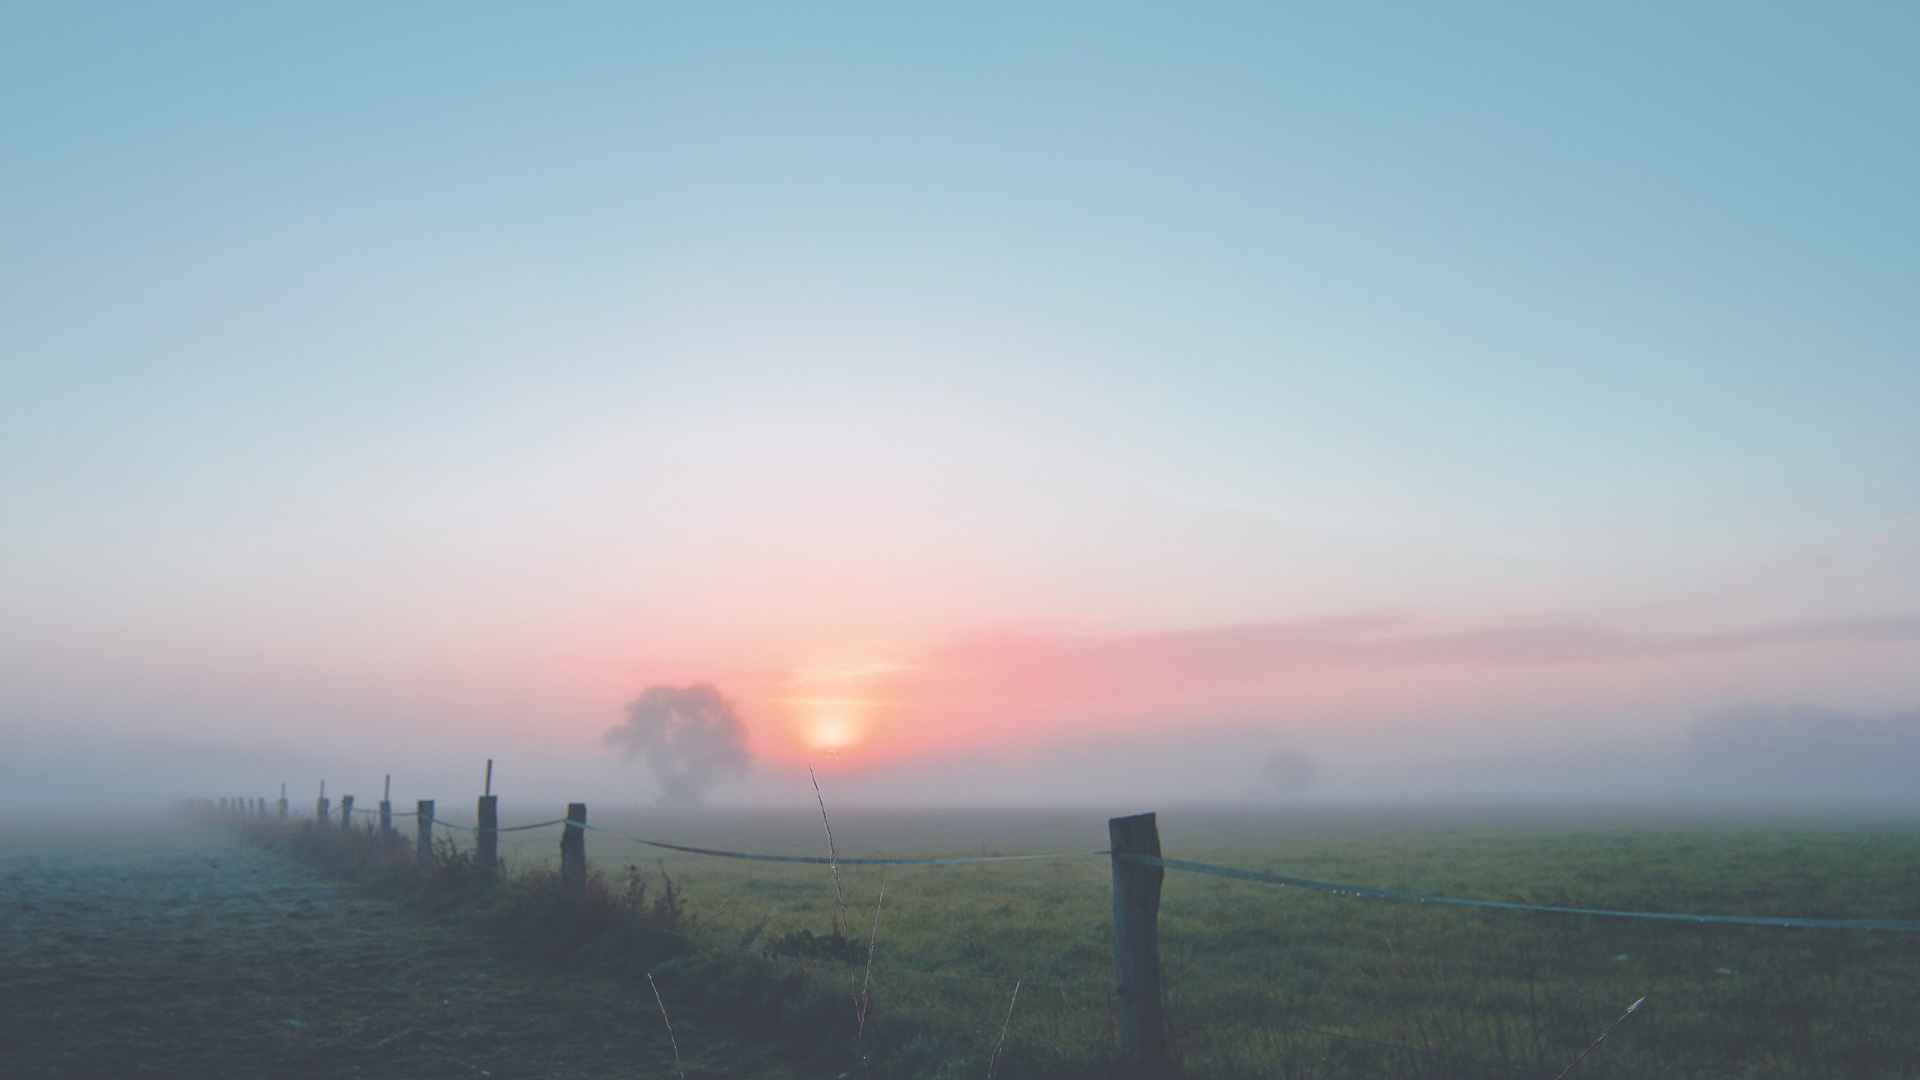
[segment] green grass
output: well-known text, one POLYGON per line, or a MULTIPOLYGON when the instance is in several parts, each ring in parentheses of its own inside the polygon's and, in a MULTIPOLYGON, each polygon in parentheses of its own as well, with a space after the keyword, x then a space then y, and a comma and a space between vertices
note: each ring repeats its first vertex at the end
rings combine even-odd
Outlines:
MULTIPOLYGON (((1185 1072, 1197 1076, 1553 1076, 1642 994, 1649 1002, 1582 1066, 1580 1077, 1920 1077, 1920 935, 1643 923, 1582 917, 1428 908, 1168 873, 1160 922, 1172 1038, 1185 1072)), ((1161 815, 1167 855, 1362 884, 1552 904, 1724 913, 1920 918, 1920 833, 1899 823, 1598 818, 1566 812, 1548 821, 1477 814, 1299 814, 1266 818, 1175 811, 1161 815)), ((842 853, 972 853, 1056 848, 1080 853, 1056 862, 929 868, 842 867, 854 961, 796 960, 827 986, 857 986, 876 897, 885 884, 873 975, 873 1017, 923 1040, 951 1075, 984 1075, 1016 977, 1024 980, 999 1070, 1007 1075, 1097 1071, 1114 1038, 1108 1005, 1110 890, 1099 814, 864 815, 848 812, 834 819, 842 853)), ((684 890, 689 931, 709 957, 766 953, 768 942, 831 931, 836 900, 828 869, 669 855, 591 833, 589 859, 606 867, 664 866, 684 890)), ((792 816, 599 814, 596 824, 675 841, 818 854, 818 818, 798 804, 792 816)), ((513 834, 503 851, 516 866, 549 860, 555 835, 513 834)))

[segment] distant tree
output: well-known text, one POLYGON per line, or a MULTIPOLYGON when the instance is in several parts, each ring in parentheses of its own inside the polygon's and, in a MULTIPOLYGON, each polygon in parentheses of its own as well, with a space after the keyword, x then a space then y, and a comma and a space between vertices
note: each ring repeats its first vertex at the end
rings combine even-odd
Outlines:
POLYGON ((1319 766, 1316 760, 1305 752, 1292 748, 1281 748, 1271 752, 1266 758, 1262 771, 1266 780, 1275 787, 1283 791, 1297 792, 1311 788, 1318 779, 1319 766))
POLYGON ((698 803, 716 783, 745 775, 751 761, 745 723, 735 708, 713 685, 703 683, 679 687, 661 685, 649 687, 625 707, 623 722, 605 732, 605 742, 619 749, 627 760, 644 758, 660 785, 663 799, 698 803))

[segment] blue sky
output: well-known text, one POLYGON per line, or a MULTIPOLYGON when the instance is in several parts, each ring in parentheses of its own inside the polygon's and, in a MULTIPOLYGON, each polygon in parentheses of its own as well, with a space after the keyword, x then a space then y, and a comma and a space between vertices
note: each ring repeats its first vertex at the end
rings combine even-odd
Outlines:
MULTIPOLYGON (((891 652, 1008 623, 1125 634, 1388 608, 1480 621, 1582 618, 1662 634, 1920 610, 1919 205, 1920 15, 1899 6, 1230 6, 1176 12, 1105 4, 919 12, 890 6, 689 11, 644 6, 153 9, 7 5, 0 16, 0 315, 8 334, 0 444, 7 666, 35 718, 67 710, 89 664, 151 674, 123 710, 165 700, 202 667, 243 669, 233 700, 273 677, 354 684, 354 698, 424 712, 419 687, 530 656, 605 654, 651 669, 800 664, 798 652, 891 652)), ((599 708, 599 697, 538 682, 514 690, 523 707, 599 708)), ((1811 698, 1854 676, 1829 665, 1805 680, 1811 698)))

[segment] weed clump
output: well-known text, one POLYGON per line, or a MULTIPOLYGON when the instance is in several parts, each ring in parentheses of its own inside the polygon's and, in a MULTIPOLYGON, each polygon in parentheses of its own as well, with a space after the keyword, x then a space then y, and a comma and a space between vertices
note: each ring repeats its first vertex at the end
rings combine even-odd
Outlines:
POLYGON ((544 868, 515 873, 503 863, 491 869, 449 835, 436 836, 426 863, 416 863, 414 842, 397 832, 381 833, 375 829, 341 829, 322 822, 267 819, 242 824, 243 836, 332 876, 348 879, 400 898, 436 918, 470 918, 511 951, 525 959, 555 966, 589 954, 595 963, 624 970, 643 968, 689 949, 683 892, 663 867, 658 873, 660 887, 636 866, 628 865, 616 885, 596 867, 579 887, 570 888, 557 871, 544 868))
POLYGON ((686 932, 689 928, 679 888, 663 868, 658 873, 663 886, 654 895, 649 877, 635 866, 627 865, 616 886, 600 869, 591 870, 580 887, 569 890, 558 871, 543 869, 502 877, 481 908, 481 916, 498 938, 529 960, 556 965, 583 957, 620 968, 646 967, 689 948, 686 932))

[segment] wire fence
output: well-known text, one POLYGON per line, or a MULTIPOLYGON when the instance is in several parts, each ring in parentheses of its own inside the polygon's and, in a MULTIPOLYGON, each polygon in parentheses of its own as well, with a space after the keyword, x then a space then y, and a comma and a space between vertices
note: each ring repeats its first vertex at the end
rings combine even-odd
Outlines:
MULTIPOLYGON (((812 866, 949 867, 1100 859, 1112 863, 1117 882, 1123 866, 1235 881, 1262 887, 1295 889, 1334 897, 1404 905, 1674 924, 1909 934, 1920 932, 1920 920, 1638 910, 1459 896, 1318 879, 1293 874, 1156 855, 1100 850, 1060 850, 1007 854, 927 856, 869 856, 805 855, 702 846, 633 833, 566 816, 514 825, 476 825, 443 819, 430 812, 420 820, 423 842, 433 826, 474 836, 522 833, 554 828, 576 829, 666 852, 702 857, 760 863, 812 866)), ((973 988, 987 994, 1008 994, 1020 984, 1048 987, 1062 1006, 1075 999, 1104 1006, 1110 1023, 1116 1007, 1115 983, 1105 978, 1056 978, 1022 972, 997 974, 934 970, 892 957, 882 959, 877 974, 870 942, 866 969, 842 959, 785 952, 776 942, 734 944, 708 933, 697 939, 675 930, 663 930, 703 950, 750 955, 770 962, 858 977, 857 1002, 872 987, 897 987, 902 980, 973 988)), ((1456 1069, 1487 1075, 1538 1074, 1540 1065, 1497 1061, 1444 1045, 1437 1046, 1380 1037, 1397 1031, 1366 1033, 1342 1023, 1284 1024, 1266 1034, 1273 1039, 1327 1040, 1430 1063, 1444 1072, 1456 1069)), ((378 809, 354 807, 351 814, 378 817, 378 809)), ((420 817, 419 812, 389 813, 387 818, 420 817)), ((1425 1028, 1412 1033, 1425 1040, 1425 1028)))
POLYGON ((664 850, 727 859, 790 864, 817 865, 930 866, 1035 861, 1074 857, 1087 853, 1075 852, 1052 852, 1010 855, 935 857, 846 857, 787 855, 709 848, 657 840, 565 818, 536 824, 489 830, 458 825, 435 818, 433 822, 469 832, 510 832, 556 825, 573 826, 664 850))
POLYGON ((1839 918, 1644 911, 1448 896, 1329 881, 1183 859, 1096 850, 1083 852, 1043 852, 1026 854, 936 857, 841 857, 790 855, 720 849, 662 841, 566 818, 513 826, 490 828, 464 825, 434 817, 431 823, 467 833, 508 833, 560 826, 576 827, 660 849, 703 856, 774 863, 814 865, 949 866, 1102 857, 1143 866, 1272 886, 1301 889, 1335 896, 1412 904, 1616 919, 1675 922, 1693 924, 1920 933, 1920 920, 1839 918))
POLYGON ((1788 916, 1761 916, 1617 910, 1591 907, 1541 904, 1427 894, 1331 882, 1194 861, 1123 853, 1112 856, 1120 861, 1184 872, 1349 897, 1416 904, 1622 919, 1681 922, 1703 925, 1731 925, 1785 928, 1920 932, 1920 921, 1888 919, 1843 919, 1788 916))

